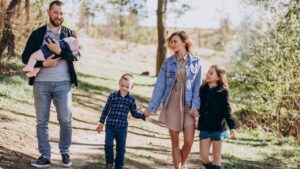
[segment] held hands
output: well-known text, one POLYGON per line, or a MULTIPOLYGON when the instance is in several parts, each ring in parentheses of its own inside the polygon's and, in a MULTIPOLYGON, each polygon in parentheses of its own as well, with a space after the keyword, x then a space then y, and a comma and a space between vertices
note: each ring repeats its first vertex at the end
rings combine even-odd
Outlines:
POLYGON ((230 132, 230 138, 235 139, 237 138, 237 131, 235 129, 231 129, 230 132))
POLYGON ((50 50, 56 54, 59 55, 61 53, 61 49, 59 45, 59 42, 57 40, 53 39, 54 41, 53 43, 52 40, 46 41, 46 45, 48 48, 50 50))
POLYGON ((147 119, 152 113, 148 111, 150 110, 146 109, 145 109, 143 113, 144 114, 147 119))
POLYGON ((96 129, 97 132, 100 133, 103 131, 103 123, 99 123, 99 124, 96 129))
POLYGON ((192 108, 189 113, 190 113, 190 115, 194 118, 198 117, 199 114, 197 109, 193 108, 192 108))

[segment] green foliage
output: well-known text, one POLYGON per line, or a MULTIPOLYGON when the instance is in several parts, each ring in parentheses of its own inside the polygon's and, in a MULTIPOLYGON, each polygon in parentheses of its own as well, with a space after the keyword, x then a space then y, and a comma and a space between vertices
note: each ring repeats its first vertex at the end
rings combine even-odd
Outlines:
POLYGON ((114 10, 115 11, 119 12, 119 15, 123 15, 136 14, 136 15, 138 14, 142 16, 145 16, 147 11, 146 10, 146 0, 106 0, 105 6, 107 6, 107 7, 110 11, 112 7, 114 10))
POLYGON ((237 66, 234 74, 232 74, 230 82, 233 89, 233 94, 235 97, 235 101, 241 104, 243 109, 238 115, 242 117, 243 112, 253 116, 248 117, 256 122, 266 125, 267 128, 274 129, 284 134, 288 134, 294 127, 294 122, 299 119, 300 103, 300 59, 300 12, 299 8, 291 6, 288 10, 288 14, 283 16, 275 27, 268 27, 268 31, 253 31, 251 34, 247 35, 245 39, 240 42, 240 48, 235 52, 238 56, 234 62, 237 66), (285 126, 283 129, 281 126, 285 126))

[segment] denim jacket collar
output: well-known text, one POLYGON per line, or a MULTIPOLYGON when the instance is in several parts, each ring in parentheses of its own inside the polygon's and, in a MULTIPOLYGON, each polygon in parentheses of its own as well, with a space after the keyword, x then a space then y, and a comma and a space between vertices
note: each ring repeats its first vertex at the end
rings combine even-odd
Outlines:
MULTIPOLYGON (((187 55, 187 59, 186 62, 188 66, 191 62, 197 61, 197 58, 193 57, 190 56, 194 56, 189 52, 187 55)), ((171 63, 172 61, 175 65, 177 62, 177 58, 175 54, 171 56, 172 58, 171 59, 171 63)))

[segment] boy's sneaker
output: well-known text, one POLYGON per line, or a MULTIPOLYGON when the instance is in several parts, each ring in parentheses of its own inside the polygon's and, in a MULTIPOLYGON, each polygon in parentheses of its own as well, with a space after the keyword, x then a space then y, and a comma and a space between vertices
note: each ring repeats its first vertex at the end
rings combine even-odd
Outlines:
POLYGON ((105 169, 113 169, 113 164, 106 164, 105 169))
POLYGON ((61 154, 62 158, 62 160, 63 166, 68 167, 72 165, 72 160, 71 162, 69 154, 61 154))
POLYGON ((31 166, 34 167, 41 168, 46 167, 50 167, 51 163, 50 160, 42 156, 40 156, 37 161, 31 163, 31 166))

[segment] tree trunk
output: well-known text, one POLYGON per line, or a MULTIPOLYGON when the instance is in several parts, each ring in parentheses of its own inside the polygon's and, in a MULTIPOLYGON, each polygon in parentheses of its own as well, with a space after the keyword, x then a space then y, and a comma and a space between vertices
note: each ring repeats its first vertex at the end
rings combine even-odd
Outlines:
MULTIPOLYGON (((5 12, 4 12, 6 8, 7 4, 7 0, 0 0, 0 30, 2 30, 4 23, 5 12)), ((0 38, 1 36, 2 31, 0 34, 0 38)))
POLYGON ((120 30, 119 31, 120 35, 118 36, 120 36, 120 40, 124 40, 125 38, 125 30, 124 32, 125 28, 125 17, 123 15, 119 15, 119 24, 120 30))
POLYGON ((25 0, 25 7, 26 19, 28 22, 26 22, 28 25, 29 21, 30 17, 29 13, 30 11, 29 12, 30 6, 30 0, 25 0))
POLYGON ((165 35, 165 16, 167 4, 167 0, 158 0, 157 15, 157 22, 158 40, 157 56, 156 67, 156 76, 157 76, 165 58, 166 54, 166 49, 165 44, 166 40, 165 35))
POLYGON ((281 118, 280 120, 281 113, 282 103, 279 103, 276 109, 276 126, 278 134, 281 134, 281 127, 280 122, 281 124, 281 118))
POLYGON ((124 7, 127 3, 128 4, 129 1, 125 0, 120 0, 119 5, 118 3, 119 7, 119 17, 118 15, 119 23, 119 36, 120 40, 124 40, 125 38, 125 25, 126 21, 125 20, 125 16, 123 14, 124 10, 123 5, 124 7))
POLYGON ((11 1, 6 11, 4 21, 4 26, 2 34, 3 35, 1 40, 0 43, 0 61, 2 58, 2 54, 3 56, 4 51, 9 44, 10 48, 9 46, 10 53, 14 53, 14 45, 12 45, 12 43, 14 44, 14 41, 15 37, 12 31, 12 26, 11 19, 15 13, 16 6, 20 4, 21 2, 21 0, 11 0, 11 1))

